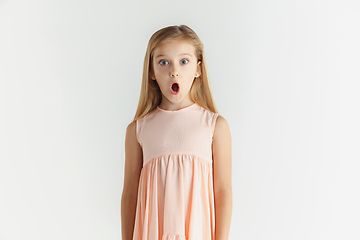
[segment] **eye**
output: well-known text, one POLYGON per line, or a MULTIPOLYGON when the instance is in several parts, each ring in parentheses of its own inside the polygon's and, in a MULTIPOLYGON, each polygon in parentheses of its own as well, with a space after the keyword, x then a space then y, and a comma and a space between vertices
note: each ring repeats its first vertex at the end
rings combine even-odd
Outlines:
POLYGON ((163 64, 161 63, 165 61, 166 62, 168 61, 165 60, 160 60, 159 63, 161 65, 165 65, 163 64))
POLYGON ((182 59, 181 62, 185 64, 190 60, 187 59, 182 59), (186 61, 185 63, 183 62, 186 61))

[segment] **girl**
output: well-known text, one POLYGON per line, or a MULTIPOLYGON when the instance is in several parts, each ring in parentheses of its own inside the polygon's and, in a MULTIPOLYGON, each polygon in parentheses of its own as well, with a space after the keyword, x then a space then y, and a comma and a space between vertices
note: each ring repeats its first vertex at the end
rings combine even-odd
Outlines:
POLYGON ((144 61, 142 84, 138 107, 133 122, 127 126, 125 144, 125 161, 124 182, 121 203, 122 240, 228 240, 232 207, 231 164, 231 137, 227 121, 219 115, 213 101, 207 74, 202 42, 194 31, 185 25, 175 26, 160 29, 152 35, 149 41, 144 61))

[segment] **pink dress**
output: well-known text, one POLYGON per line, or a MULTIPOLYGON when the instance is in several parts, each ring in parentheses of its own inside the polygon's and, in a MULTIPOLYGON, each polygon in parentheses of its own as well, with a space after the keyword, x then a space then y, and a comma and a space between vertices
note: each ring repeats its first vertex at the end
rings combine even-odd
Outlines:
POLYGON ((164 110, 158 107, 136 122, 136 132, 137 140, 142 147, 143 157, 143 163, 139 183, 133 240, 213 240, 215 231, 215 215, 213 185, 212 158, 212 141, 217 115, 195 103, 189 106, 175 111, 164 110))

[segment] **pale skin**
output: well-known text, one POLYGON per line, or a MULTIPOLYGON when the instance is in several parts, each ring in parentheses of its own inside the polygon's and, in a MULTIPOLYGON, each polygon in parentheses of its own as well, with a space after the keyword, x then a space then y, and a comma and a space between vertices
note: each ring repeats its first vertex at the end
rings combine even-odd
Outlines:
MULTIPOLYGON (((195 77, 201 74, 200 67, 201 61, 197 62, 195 56, 194 47, 187 43, 174 41, 162 45, 154 50, 154 74, 151 79, 158 81, 163 97, 159 107, 166 110, 177 110, 192 104, 189 95, 189 90, 195 77), (177 95, 172 95, 169 89, 170 83, 175 80, 180 83, 180 93, 177 95), (161 59, 160 66, 155 66, 158 64, 161 59), (156 58, 159 55, 163 56, 156 58), (185 57, 188 61, 184 60, 185 57)), ((213 156, 213 175, 214 191, 215 213, 215 240, 228 240, 231 219, 232 205, 231 164, 231 138, 229 126, 225 118, 219 115, 216 122, 215 127, 212 146, 213 156)), ((136 123, 132 122, 127 126, 125 142, 125 160, 124 183, 121 204, 122 240, 132 240, 134 227, 136 210, 138 186, 143 163, 142 149, 136 139, 136 123)))
POLYGON ((200 76, 201 72, 201 61, 197 61, 195 53, 195 49, 192 45, 180 40, 174 40, 169 42, 168 42, 161 45, 154 50, 153 66, 154 72, 151 79, 157 82, 160 88, 162 95, 162 100, 158 107, 167 110, 177 110, 188 106, 194 103, 190 98, 189 92, 195 77, 200 76), (178 82, 180 91, 178 95, 173 95, 170 90, 172 81, 178 82))

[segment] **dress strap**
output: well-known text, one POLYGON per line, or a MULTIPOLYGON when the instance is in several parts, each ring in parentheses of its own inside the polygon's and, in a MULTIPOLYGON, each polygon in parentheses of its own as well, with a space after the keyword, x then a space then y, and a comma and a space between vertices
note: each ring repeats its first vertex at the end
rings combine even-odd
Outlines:
POLYGON ((213 139, 215 128, 217 117, 220 115, 217 113, 213 113, 212 123, 211 124, 212 137, 213 139))
POLYGON ((141 145, 139 138, 139 136, 141 121, 143 119, 138 119, 135 121, 136 127, 136 136, 137 142, 141 145))

